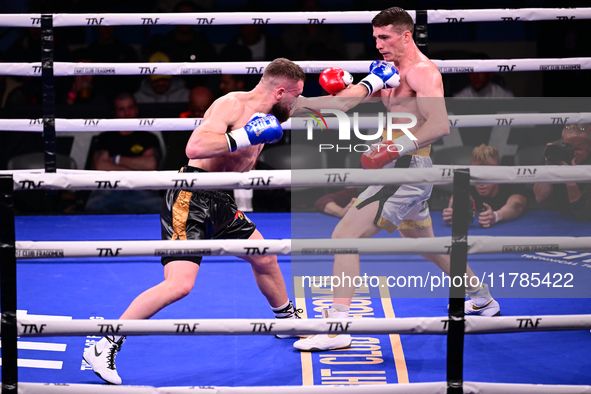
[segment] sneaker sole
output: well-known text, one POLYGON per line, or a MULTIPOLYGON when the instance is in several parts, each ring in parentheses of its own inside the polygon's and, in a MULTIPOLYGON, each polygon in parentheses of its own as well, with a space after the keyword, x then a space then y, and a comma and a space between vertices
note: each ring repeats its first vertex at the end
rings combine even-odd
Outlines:
POLYGON ((346 349, 351 347, 351 343, 349 343, 349 344, 345 346, 328 349, 322 349, 314 347, 315 348, 305 349, 297 349, 297 350, 305 352, 318 352, 334 350, 346 349))
MULTIPOLYGON (((118 385, 118 384, 110 382, 102 377, 101 375, 93 370, 94 373, 100 378, 108 384, 111 385, 118 385)), ((90 364, 83 355, 83 359, 89 366, 90 364)))

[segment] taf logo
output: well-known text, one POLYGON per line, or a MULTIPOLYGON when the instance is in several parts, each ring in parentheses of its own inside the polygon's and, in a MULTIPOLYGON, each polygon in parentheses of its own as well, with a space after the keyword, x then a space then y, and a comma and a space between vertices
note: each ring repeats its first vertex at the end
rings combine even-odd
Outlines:
POLYGON ((123 249, 121 248, 116 248, 114 252, 113 249, 109 248, 97 248, 98 253, 98 257, 115 257, 119 255, 119 252, 123 249))
POLYGON ((249 255, 262 255, 266 254, 266 253, 269 248, 270 247, 264 247, 262 251, 258 248, 260 247, 244 247, 246 253, 244 254, 249 255))
POLYGON ((514 71, 516 65, 498 65, 498 71, 501 72, 507 72, 514 71))
POLYGON ((158 22, 160 18, 153 18, 155 19, 149 18, 141 18, 142 21, 142 25, 156 25, 158 22))
POLYGON ((552 117, 551 116, 552 124, 566 124, 567 120, 568 122, 569 117, 565 117, 564 119, 561 117, 552 117))
POLYGON ((542 318, 536 318, 535 321, 533 319, 529 318, 519 318, 515 320, 519 323, 519 324, 518 328, 537 328, 542 318))
POLYGON ((261 74, 263 71, 264 67, 246 67, 247 74, 261 74))
POLYGON ((97 18, 91 17, 93 18, 85 18, 87 22, 87 25, 101 25, 104 19, 105 18, 97 18))
POLYGON ((215 18, 209 18, 211 19, 203 18, 197 18, 196 17, 197 25, 211 25, 213 22, 215 18))
POLYGON ((343 176, 339 173, 332 173, 324 174, 328 176, 327 180, 327 183, 341 183, 346 182, 348 174, 350 173, 346 172, 343 176))
POLYGON ((19 181, 17 182, 21 184, 21 189, 36 189, 40 188, 44 181, 40 181, 36 183, 34 182, 36 181, 26 180, 22 180, 24 181, 19 181))

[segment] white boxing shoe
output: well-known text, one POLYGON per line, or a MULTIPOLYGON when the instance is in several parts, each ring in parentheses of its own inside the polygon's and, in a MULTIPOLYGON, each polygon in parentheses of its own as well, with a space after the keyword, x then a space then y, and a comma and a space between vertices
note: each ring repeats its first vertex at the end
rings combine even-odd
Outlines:
POLYGON ((493 316, 500 316, 500 306, 498 302, 492 298, 475 298, 465 301, 465 306, 464 311, 465 315, 493 316))
MULTIPOLYGON (((307 352, 321 351, 350 348, 352 342, 350 334, 316 334, 304 339, 294 342, 294 348, 300 351, 309 351, 307 352)), ((332 309, 325 309, 323 312, 324 318, 335 319, 344 319, 348 317, 348 312, 338 312, 332 309)))
POLYGON ((118 341, 114 341, 114 338, 110 337, 104 337, 93 345, 85 349, 83 354, 83 358, 91 367, 95 374, 108 383, 116 385, 121 385, 122 381, 117 372, 115 362, 115 358, 122 345, 125 341, 125 337, 123 335, 118 341))

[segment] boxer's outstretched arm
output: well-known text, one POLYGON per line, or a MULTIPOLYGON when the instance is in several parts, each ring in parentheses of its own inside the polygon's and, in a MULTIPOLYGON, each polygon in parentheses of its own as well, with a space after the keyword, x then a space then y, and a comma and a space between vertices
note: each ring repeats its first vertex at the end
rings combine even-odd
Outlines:
POLYGON ((214 102, 206 112, 203 117, 203 121, 193 132, 186 146, 186 154, 189 159, 201 159, 214 157, 230 152, 225 134, 244 111, 244 106, 239 100, 229 97, 222 97, 214 102))
POLYGON ((449 134, 450 130, 448 117, 445 103, 442 78, 440 73, 427 65, 419 64, 409 70, 406 76, 406 80, 411 89, 416 92, 417 104, 420 112, 426 120, 422 127, 413 133, 418 138, 419 148, 427 146, 435 142, 441 138, 449 134))

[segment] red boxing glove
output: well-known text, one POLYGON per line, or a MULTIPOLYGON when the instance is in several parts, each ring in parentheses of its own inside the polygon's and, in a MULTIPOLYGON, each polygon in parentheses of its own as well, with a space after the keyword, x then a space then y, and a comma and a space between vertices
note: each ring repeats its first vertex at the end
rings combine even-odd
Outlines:
POLYGON ((342 68, 331 67, 331 68, 324 69, 319 78, 320 85, 329 93, 333 95, 338 93, 344 89, 353 82, 353 78, 351 74, 341 69, 342 68))
POLYGON ((419 146, 416 140, 412 140, 407 136, 403 136, 391 141, 386 141, 372 144, 369 150, 362 155, 361 160, 362 167, 365 169, 380 169, 404 155, 418 150, 419 146))
POLYGON ((387 141, 383 142, 377 143, 371 145, 370 149, 361 156, 361 164, 364 169, 380 169, 392 162, 400 157, 400 150, 401 146, 396 144, 392 141, 387 141))

